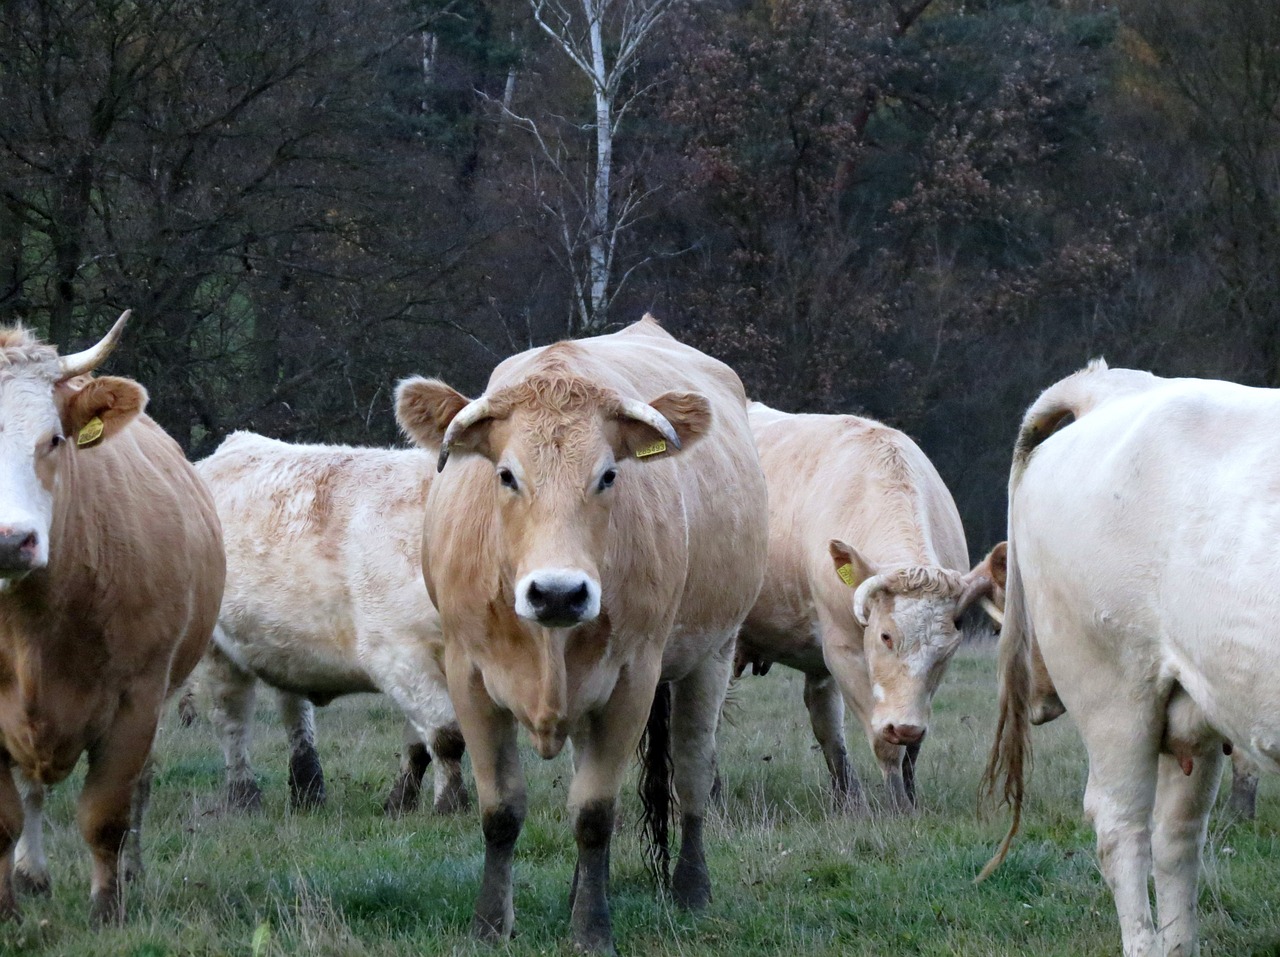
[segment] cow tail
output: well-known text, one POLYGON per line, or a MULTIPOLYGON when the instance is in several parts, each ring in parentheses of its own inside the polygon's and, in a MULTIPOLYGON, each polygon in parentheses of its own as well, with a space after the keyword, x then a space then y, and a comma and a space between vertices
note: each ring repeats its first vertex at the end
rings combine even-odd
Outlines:
MULTIPOLYGON (((1012 809, 1012 819, 1007 835, 975 880, 984 881, 1004 860, 1020 827, 1026 780, 1032 759, 1030 710, 1032 693, 1031 644, 1033 632, 1026 604, 1012 520, 1008 532, 1006 604, 998 648, 999 705, 995 736, 980 786, 980 798, 993 801, 999 791, 999 803, 1012 809)), ((1079 412, 1080 377, 1073 377, 1047 390, 1029 409, 1021 425, 1014 452, 1009 488, 1010 511, 1019 485, 1034 449, 1054 432, 1072 422, 1079 412)), ((1084 373, 1105 371, 1105 363, 1095 362, 1084 373)))
POLYGON ((980 787, 982 797, 987 800, 995 799, 998 790, 1000 803, 1012 808, 1012 820, 1008 831, 996 852, 977 877, 977 881, 983 881, 1003 862, 1020 827, 1026 777, 1031 765, 1030 711, 1032 691, 1030 629, 1015 551, 1015 542, 1009 541, 1005 616, 998 645, 999 705, 995 737, 980 787))
POLYGON ((661 682, 657 685, 647 724, 639 745, 641 768, 639 783, 639 794, 642 805, 642 825, 648 846, 649 864, 656 881, 664 888, 669 886, 670 854, 669 841, 672 810, 672 791, 673 771, 670 743, 671 688, 670 682, 661 682))

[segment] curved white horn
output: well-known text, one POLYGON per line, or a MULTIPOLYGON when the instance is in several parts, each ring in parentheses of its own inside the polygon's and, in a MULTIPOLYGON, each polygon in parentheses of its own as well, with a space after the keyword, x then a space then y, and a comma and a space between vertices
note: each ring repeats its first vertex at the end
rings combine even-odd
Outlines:
POLYGON ((860 625, 864 627, 868 624, 869 617, 868 606, 872 598, 879 592, 885 589, 887 583, 883 575, 874 575, 860 584, 854 595, 853 608, 855 617, 860 625))
POLYGON ((677 450, 681 450, 681 443, 675 430, 667 418, 650 405, 634 399, 624 399, 621 403, 622 407, 621 412, 626 417, 631 418, 649 425, 665 438, 677 450))
POLYGON ((119 342, 125 326, 131 315, 131 310, 125 310, 105 336, 94 346, 86 350, 67 356, 59 357, 60 381, 93 371, 97 367, 109 356, 119 342))
POLYGON ((437 472, 442 471, 449 457, 452 443, 460 433, 481 420, 490 416, 490 406, 488 397, 482 396, 462 408, 453 418, 447 428, 443 437, 437 465, 437 472))
POLYGON ((985 596, 979 600, 979 604, 996 626, 997 630, 1003 627, 1004 619, 1004 612, 989 598, 985 596))
POLYGON ((989 597, 995 587, 992 579, 988 574, 971 574, 964 579, 962 592, 957 601, 956 617, 962 616, 972 603, 981 598, 989 597))

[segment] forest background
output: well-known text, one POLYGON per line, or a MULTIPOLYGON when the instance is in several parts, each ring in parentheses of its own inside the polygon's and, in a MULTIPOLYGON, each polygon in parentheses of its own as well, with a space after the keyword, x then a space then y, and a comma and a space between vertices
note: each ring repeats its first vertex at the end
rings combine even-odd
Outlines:
POLYGON ((383 444, 397 441, 390 400, 396 379, 411 372, 435 375, 476 396, 497 360, 532 345, 614 329, 651 310, 673 333, 734 365, 752 396, 789 411, 861 412, 904 429, 922 444, 955 494, 975 553, 1004 536, 1004 491, 1011 443, 1021 413, 1041 388, 1100 354, 1113 364, 1280 387, 1280 4, 1267 0, 541 0, 0 0, 0 322, 24 321, 64 349, 94 340, 126 306, 135 316, 110 371, 135 376, 151 390, 153 415, 197 458, 236 428, 292 440, 383 444))

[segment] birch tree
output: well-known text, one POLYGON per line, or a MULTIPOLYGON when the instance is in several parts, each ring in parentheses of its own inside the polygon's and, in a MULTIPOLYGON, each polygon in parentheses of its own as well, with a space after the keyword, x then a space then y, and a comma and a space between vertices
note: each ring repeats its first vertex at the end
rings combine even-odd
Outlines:
POLYGON ((619 276, 618 251, 623 235, 635 224, 648 194, 627 183, 615 183, 614 147, 629 109, 648 88, 629 83, 645 46, 672 0, 529 0, 535 23, 589 86, 592 97, 591 122, 571 129, 572 134, 587 133, 590 139, 586 169, 578 169, 572 161, 573 146, 549 131, 547 121, 515 113, 509 102, 503 104, 503 113, 533 134, 541 159, 555 181, 553 189, 540 189, 542 209, 552 217, 557 232, 558 256, 567 268, 572 284, 573 300, 568 319, 568 332, 572 337, 597 333, 608 327, 610 305, 638 264, 634 264, 619 276))

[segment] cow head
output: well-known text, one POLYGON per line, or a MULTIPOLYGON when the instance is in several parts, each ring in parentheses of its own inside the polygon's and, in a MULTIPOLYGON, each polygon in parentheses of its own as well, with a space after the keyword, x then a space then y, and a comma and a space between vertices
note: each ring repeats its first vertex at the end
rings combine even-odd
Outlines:
POLYGON ((397 418, 407 435, 421 446, 440 449, 438 467, 442 471, 450 457, 465 454, 484 456, 492 465, 489 480, 503 541, 502 570, 511 583, 515 614, 545 628, 569 628, 592 621, 601 613, 601 563, 605 554, 611 513, 618 498, 642 470, 688 446, 707 431, 712 417, 707 399, 695 393, 669 392, 645 403, 622 396, 563 370, 542 372, 472 402, 440 381, 415 378, 402 382, 397 391, 397 418))
POLYGON ((0 330, 0 580, 13 581, 48 564, 55 492, 69 456, 77 455, 77 444, 94 445, 106 441, 145 407, 146 393, 138 383, 113 377, 91 378, 86 375, 106 359, 117 343, 130 313, 125 312, 99 344, 81 353, 59 358, 55 349, 21 328, 0 330))
MULTIPOLYGON (((962 639, 961 618, 975 601, 991 592, 992 579, 978 568, 966 575, 925 564, 879 568, 863 557, 854 547, 834 539, 828 547, 837 574, 848 587, 853 615, 862 629, 862 651, 870 678, 873 701, 871 725, 875 734, 888 743, 901 746, 919 743, 927 729, 933 697, 949 660, 962 639)), ((831 662, 834 671, 839 675, 840 662, 831 662)))

